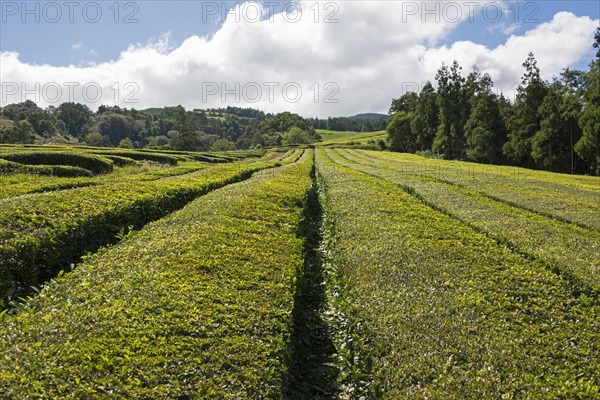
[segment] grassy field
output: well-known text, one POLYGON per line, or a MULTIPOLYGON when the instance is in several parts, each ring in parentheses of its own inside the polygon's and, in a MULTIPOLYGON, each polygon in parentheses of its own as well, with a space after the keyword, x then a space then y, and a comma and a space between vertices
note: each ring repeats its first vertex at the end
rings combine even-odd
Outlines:
POLYGON ((386 133, 321 133, 325 142, 315 147, 242 152, 198 153, 42 146, 0 146, 0 399, 42 398, 231 399, 405 399, 413 398, 468 399, 486 398, 589 399, 600 397, 600 178, 424 158, 416 155, 364 150, 352 144, 376 141, 386 133))
POLYGON ((357 135, 361 135, 363 132, 341 131, 335 131, 320 129, 316 129, 317 133, 322 137, 324 143, 337 140, 349 138, 357 135))
POLYGON ((317 133, 322 136, 323 142, 318 145, 330 145, 335 144, 340 145, 351 142, 358 143, 366 144, 370 140, 374 140, 385 139, 387 135, 386 131, 368 132, 367 133, 361 132, 345 132, 322 130, 317 130, 317 133))

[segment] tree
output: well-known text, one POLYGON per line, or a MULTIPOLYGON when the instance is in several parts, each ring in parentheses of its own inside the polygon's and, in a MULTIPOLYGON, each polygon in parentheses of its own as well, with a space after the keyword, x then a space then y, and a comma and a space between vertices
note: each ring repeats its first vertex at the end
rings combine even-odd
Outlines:
POLYGON ((598 28, 595 37, 594 47, 598 49, 595 60, 590 64, 590 70, 586 75, 584 80, 586 89, 584 96, 585 108, 579 120, 579 125, 583 131, 582 138, 575 144, 575 150, 588 164, 591 172, 600 176, 600 28, 598 28))
POLYGON ((30 123, 26 120, 22 120, 15 123, 11 125, 0 128, 0 143, 21 143, 25 144, 29 143, 33 143, 34 139, 34 131, 30 123))
POLYGON ((112 145, 116 146, 120 144, 123 139, 128 138, 132 140, 137 140, 139 131, 139 127, 136 122, 132 117, 114 113, 112 112, 107 112, 97 117, 96 129, 104 136, 108 136, 112 145))
POLYGON ((182 106, 179 106, 174 109, 176 124, 176 129, 169 132, 168 135, 171 139, 171 143, 174 148, 179 150, 194 151, 200 146, 199 136, 192 129, 191 123, 185 110, 182 106))
POLYGON ((80 136, 82 133, 82 129, 85 125, 90 123, 92 114, 88 107, 84 105, 75 103, 68 102, 66 103, 62 103, 57 109, 57 118, 65 123, 67 133, 73 136, 80 136))
POLYGON ((537 167, 546 170, 560 172, 568 172, 570 168, 569 145, 569 130, 562 111, 564 107, 560 84, 561 83, 557 82, 549 87, 548 93, 544 99, 538 111, 541 120, 540 125, 540 130, 536 133, 531 142, 532 151, 531 155, 537 167))
POLYGON ((446 65, 442 65, 436 75, 436 79, 438 86, 438 102, 440 113, 440 124, 433 142, 432 151, 442 155, 447 159, 462 159, 465 155, 465 147, 464 126, 470 113, 468 93, 465 88, 465 79, 461 74, 461 67, 455 59, 450 69, 446 65))
POLYGON ((509 161, 514 165, 526 167, 533 167, 534 163, 531 154, 532 150, 531 143, 534 136, 540 129, 540 125, 541 119, 538 113, 538 110, 546 96, 547 90, 546 84, 541 79, 539 69, 533 53, 529 53, 527 60, 523 64, 525 71, 521 83, 517 90, 517 95, 511 118, 507 122, 509 131, 508 136, 508 140, 503 147, 503 151, 509 161))
POLYGON ((393 99, 391 106, 388 112, 390 115, 394 115, 395 113, 402 112, 414 112, 417 106, 418 100, 419 97, 417 93, 413 92, 408 92, 397 99, 393 99))
MULTIPOLYGON (((318 139, 315 131, 309 123, 303 118, 297 114, 295 114, 288 112, 283 112, 274 116, 267 118, 259 123, 254 132, 267 137, 282 136, 284 133, 289 131, 292 127, 296 127, 306 132, 315 139, 318 139)), ((261 143, 261 146, 266 145, 261 143)))
POLYGON ((309 134, 305 131, 295 126, 289 129, 283 136, 282 144, 286 145, 303 144, 308 144, 313 142, 313 141, 309 134))
POLYGON ((28 119, 29 116, 34 113, 43 112, 43 110, 36 105, 32 100, 27 100, 24 102, 11 104, 7 105, 2 109, 2 113, 6 118, 10 119, 15 122, 28 119))
POLYGON ((422 91, 419 95, 413 118, 411 122, 411 129, 416 138, 416 150, 431 150, 432 145, 440 122, 439 117, 438 97, 432 84, 428 81, 423 87, 422 91))
POLYGON ((414 117, 413 113, 407 112, 399 112, 394 115, 387 128, 389 146, 392 151, 403 152, 414 152, 416 148, 416 139, 411 128, 411 122, 414 117))
POLYGON ((170 146, 171 140, 169 137, 160 135, 162 136, 153 136, 149 138, 148 147, 161 148, 169 148, 170 146))
POLYGON ((584 82, 585 72, 576 70, 571 70, 567 68, 561 74, 561 90, 562 104, 561 113, 562 117, 565 121, 568 132, 569 140, 569 148, 568 152, 570 168, 572 174, 578 171, 582 171, 581 164, 582 159, 576 154, 574 150, 576 142, 582 137, 582 130, 579 125, 579 120, 583 112, 584 94, 584 82))
POLYGON ((501 106, 497 96, 492 91, 493 84, 490 76, 486 74, 482 77, 478 76, 471 102, 473 108, 469 118, 465 126, 466 148, 466 155, 469 160, 483 163, 498 164, 502 162, 502 146, 506 139, 506 129, 504 121, 502 117, 501 106))
POLYGON ((134 147, 133 144, 132 140, 128 137, 125 137, 125 138, 121 140, 118 146, 120 148, 132 149, 134 147))
POLYGON ((229 151, 236 150, 236 144, 231 141, 227 139, 223 138, 216 141, 212 144, 211 149, 213 151, 229 151))

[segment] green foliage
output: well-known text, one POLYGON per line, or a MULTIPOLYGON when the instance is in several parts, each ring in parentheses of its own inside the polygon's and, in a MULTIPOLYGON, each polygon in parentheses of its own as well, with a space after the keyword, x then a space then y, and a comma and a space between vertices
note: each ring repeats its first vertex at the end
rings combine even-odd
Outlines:
POLYGON ((118 147, 120 148, 131 149, 133 148, 133 144, 132 140, 128 137, 126 137, 120 141, 118 147))
POLYGON ((105 157, 98 156, 73 152, 54 152, 37 151, 33 152, 19 152, 11 154, 0 154, 0 158, 18 163, 32 165, 58 165, 78 167, 88 170, 95 174, 107 173, 113 171, 113 162, 105 157))
MULTIPOLYGON (((377 398, 472 398, 505 397, 596 398, 600 393, 597 379, 600 332, 597 328, 598 302, 596 296, 575 291, 570 280, 554 272, 538 260, 530 259, 438 208, 409 188, 371 175, 378 170, 378 161, 386 153, 368 153, 369 173, 359 172, 361 168, 346 158, 344 151, 323 150, 318 152, 319 169, 326 183, 327 198, 335 217, 335 238, 340 269, 351 288, 352 315, 358 317, 364 333, 361 337, 371 341, 354 356, 355 365, 366 365, 371 396, 377 398)), ((398 171, 400 157, 412 157, 407 155, 394 155, 395 176, 401 182, 407 172, 398 171)), ((471 203, 463 204, 456 202, 455 207, 469 208, 471 203)))
POLYGON ((600 191, 593 177, 587 187, 567 187, 557 183, 558 174, 528 177, 525 182, 522 176, 513 174, 507 167, 497 167, 478 165, 457 165, 452 162, 423 160, 418 157, 395 154, 369 154, 349 151, 340 153, 353 168, 402 186, 437 210, 441 210, 516 251, 532 259, 543 260, 544 265, 568 278, 579 291, 600 291, 600 263, 595 250, 600 240, 600 223, 595 222, 598 213, 596 206, 600 191), (556 212, 562 209, 568 212, 556 212))
POLYGON ((411 122, 411 128, 416 137, 416 148, 420 151, 432 149, 433 142, 439 125, 439 111, 437 94, 429 81, 427 81, 419 95, 415 110, 413 119, 411 122))
POLYGON ((32 100, 27 100, 24 102, 5 105, 2 109, 2 115, 11 120, 15 122, 26 120, 32 115, 43 110, 37 106, 32 100))
POLYGON ((284 133, 282 140, 283 145, 308 144, 312 143, 313 140, 307 131, 301 129, 301 128, 294 126, 284 133))
POLYGON ((57 118, 65 123, 67 133, 73 136, 82 136, 87 132, 83 132, 83 127, 91 122, 91 113, 88 107, 85 105, 67 102, 68 103, 63 103, 57 107, 57 118))
POLYGON ((105 397, 179 399, 248 399, 279 398, 286 365, 286 342, 290 330, 296 270, 302 267, 302 241, 296 235, 305 196, 312 183, 309 174, 313 155, 307 152, 298 163, 260 174, 245 182, 213 192, 191 203, 183 209, 129 236, 121 243, 87 258, 83 264, 49 284, 35 299, 26 300, 19 313, 8 313, 0 326, 0 359, 0 390, 6 398, 42 397, 65 398, 92 398, 105 397))
POLYGON ((540 72, 535 59, 533 53, 529 53, 527 60, 522 64, 525 69, 521 84, 518 89, 518 93, 511 118, 506 122, 509 130, 508 137, 508 141, 504 144, 503 151, 508 160, 514 165, 529 167, 533 167, 532 150, 531 143, 534 136, 540 129, 541 116, 539 115, 538 111, 547 93, 547 88, 540 76, 540 72))
POLYGON ((85 136, 84 139, 84 143, 91 146, 105 147, 109 147, 111 145, 109 136, 102 136, 100 133, 96 132, 91 132, 85 136))
POLYGON ((591 172, 600 175, 600 28, 596 33, 594 47, 599 49, 596 55, 596 59, 590 64, 590 70, 585 77, 585 83, 587 90, 584 95, 584 100, 586 104, 585 108, 579 120, 579 125, 583 131, 583 135, 576 145, 575 150, 588 164, 591 172))
POLYGON ((211 149, 213 151, 229 151, 236 150, 236 148, 235 143, 234 143, 227 139, 219 139, 212 144, 211 149))
POLYGON ((397 99, 393 99, 391 106, 388 112, 391 115, 402 112, 409 113, 413 113, 416 109, 418 104, 419 98, 418 94, 414 92, 408 92, 397 99))
POLYGON ((568 172, 570 169, 570 162, 569 131, 567 123, 562 113, 563 105, 563 98, 559 92, 560 88, 556 84, 548 88, 548 93, 544 99, 538 111, 541 119, 540 125, 540 129, 533 138, 531 144, 532 149, 531 156, 539 168, 546 170, 561 172, 568 172))
POLYGON ((415 151, 416 139, 411 128, 411 122, 414 117, 412 112, 399 112, 394 115, 387 128, 389 146, 392 151, 405 152, 411 152, 415 151))
POLYGON ((467 158, 471 161, 494 164, 498 164, 503 161, 502 152, 502 146, 506 139, 507 131, 501 113, 500 104, 497 97, 492 92, 492 83, 490 77, 487 75, 476 83, 480 86, 472 97, 471 102, 473 109, 465 125, 466 151, 467 158))
POLYGON ((120 147, 124 140, 132 145, 126 148, 133 148, 133 143, 132 138, 137 138, 140 129, 135 120, 130 116, 126 116, 108 112, 97 117, 96 120, 95 128, 103 137, 107 137, 111 145, 120 147))
POLYGON ((134 160, 147 161, 151 161, 164 164, 177 165, 179 158, 165 154, 161 154, 149 152, 134 151, 118 150, 97 150, 92 153, 102 156, 117 156, 129 158, 134 160))
POLYGON ((28 121, 24 120, 25 121, 19 121, 11 125, 7 126, 0 126, 0 142, 5 143, 33 143, 34 137, 34 133, 33 129, 31 125, 28 121))
POLYGON ((259 160, 252 162, 233 163, 216 166, 211 170, 147 181, 142 184, 132 184, 124 180, 118 180, 104 185, 85 187, 72 190, 50 192, 37 195, 5 199, 0 214, 0 296, 4 297, 7 290, 19 293, 42 280, 52 277, 56 270, 66 263, 73 262, 82 254, 112 241, 121 227, 130 225, 138 228, 181 207, 193 199, 210 191, 230 183, 245 179, 254 172, 274 165, 276 161, 259 160))
POLYGON ((103 157, 113 161, 114 165, 120 167, 135 165, 139 162, 129 157, 110 155, 104 154, 103 157))
POLYGON ((74 166, 56 165, 26 165, 11 161, 0 159, 0 175, 28 174, 36 176, 76 177, 91 176, 94 174, 87 169, 74 166))
POLYGON ((436 79, 438 87, 438 103, 440 114, 440 124, 432 145, 432 152, 443 155, 447 159, 463 159, 465 152, 465 147, 464 126, 469 116, 470 110, 469 100, 470 95, 465 86, 465 79, 461 74, 462 68, 455 59, 449 70, 445 64, 439 69, 436 75, 436 79))

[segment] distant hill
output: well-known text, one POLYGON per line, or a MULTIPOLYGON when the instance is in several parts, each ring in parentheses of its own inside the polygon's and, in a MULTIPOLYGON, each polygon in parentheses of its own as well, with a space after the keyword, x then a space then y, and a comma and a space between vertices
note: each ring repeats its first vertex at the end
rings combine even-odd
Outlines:
POLYGON ((363 113, 350 117, 349 118, 349 119, 362 120, 382 120, 380 119, 386 120, 390 119, 390 116, 386 114, 374 113, 363 113))

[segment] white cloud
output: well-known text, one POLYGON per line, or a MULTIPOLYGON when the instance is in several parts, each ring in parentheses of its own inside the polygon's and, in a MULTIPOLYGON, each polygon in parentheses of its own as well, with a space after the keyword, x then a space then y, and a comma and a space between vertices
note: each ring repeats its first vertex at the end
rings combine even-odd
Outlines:
POLYGON ((557 74, 564 68, 577 63, 589 50, 598 21, 564 12, 556 14, 551 21, 539 25, 520 36, 510 36, 504 44, 493 48, 467 41, 456 42, 449 46, 436 46, 470 16, 465 8, 457 21, 455 9, 443 14, 445 3, 440 2, 438 20, 410 7, 415 2, 338 2, 339 8, 334 16, 339 23, 323 23, 324 16, 336 10, 321 10, 318 22, 310 6, 316 2, 304 0, 302 17, 294 24, 279 14, 273 20, 254 23, 241 18, 236 22, 232 14, 211 38, 192 36, 176 47, 171 44, 169 34, 149 43, 130 45, 116 60, 84 66, 61 67, 29 64, 20 61, 17 52, 1 53, 2 103, 24 100, 23 83, 28 91, 37 88, 40 94, 36 100, 45 105, 50 105, 60 90, 63 101, 87 102, 93 110, 102 103, 138 108, 181 104, 189 108, 219 107, 228 105, 249 106, 272 112, 288 110, 307 116, 326 116, 349 115, 370 111, 386 111, 392 98, 433 78, 441 63, 457 59, 467 72, 476 63, 483 72, 489 72, 506 92, 519 79, 527 53, 533 50, 545 79, 557 74), (303 91, 300 97, 296 92, 297 87, 303 91), (257 87, 262 93, 257 99, 257 87))
POLYGON ((85 47, 81 41, 77 43, 76 43, 71 46, 71 49, 75 51, 78 51, 84 48, 85 47))

